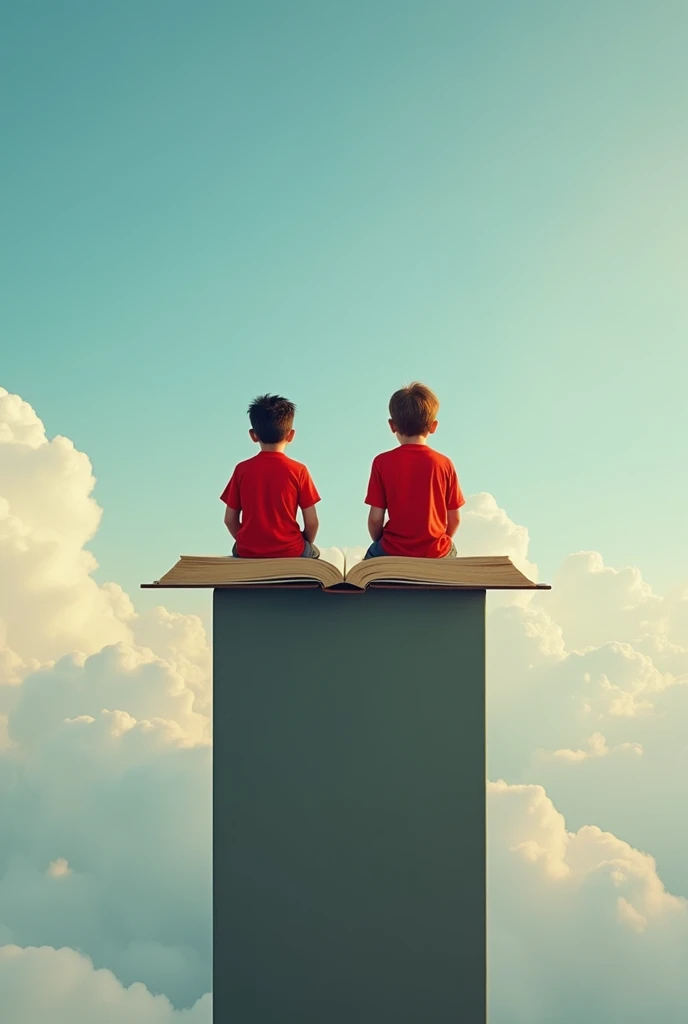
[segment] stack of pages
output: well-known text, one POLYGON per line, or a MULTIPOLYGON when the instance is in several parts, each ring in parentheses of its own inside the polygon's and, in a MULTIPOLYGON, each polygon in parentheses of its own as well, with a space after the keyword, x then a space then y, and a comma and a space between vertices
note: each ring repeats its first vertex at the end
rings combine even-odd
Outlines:
POLYGON ((239 559, 228 556, 201 556, 183 555, 173 567, 153 584, 143 584, 148 587, 205 587, 212 588, 254 585, 317 585, 325 589, 351 589, 364 590, 372 586, 418 586, 463 589, 550 589, 545 585, 533 582, 517 569, 508 556, 486 556, 433 559, 382 557, 363 560, 361 548, 355 551, 330 548, 318 559, 295 558, 277 559, 239 559))

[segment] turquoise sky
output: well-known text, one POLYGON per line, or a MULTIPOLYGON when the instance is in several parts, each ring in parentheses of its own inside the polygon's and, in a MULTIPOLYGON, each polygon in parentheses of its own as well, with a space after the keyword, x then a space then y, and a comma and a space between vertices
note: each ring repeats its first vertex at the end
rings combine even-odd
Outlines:
POLYGON ((64 433, 92 458, 104 520, 92 547, 101 564, 100 579, 115 579, 130 590, 168 568, 181 552, 220 552, 228 548, 218 497, 236 461, 250 454, 245 407, 258 391, 284 392, 300 406, 293 456, 307 462, 321 492, 322 545, 365 542, 364 494, 370 460, 392 440, 385 423, 388 394, 414 377, 435 387, 443 401, 436 445, 454 458, 466 494, 485 489, 532 533, 531 553, 546 578, 569 551, 598 548, 612 565, 637 564, 657 588, 678 582, 687 567, 686 397, 688 286, 688 5, 682 2, 487 2, 376 0, 262 2, 127 0, 112 3, 35 1, 4 6, 0 49, 4 77, 0 383, 32 403, 51 434, 64 433))

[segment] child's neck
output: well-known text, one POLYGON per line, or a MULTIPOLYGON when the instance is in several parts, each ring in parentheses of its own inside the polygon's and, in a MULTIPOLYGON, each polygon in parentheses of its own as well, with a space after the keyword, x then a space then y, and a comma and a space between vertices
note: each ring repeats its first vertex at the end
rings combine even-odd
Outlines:
POLYGON ((270 444, 259 442, 261 452, 273 452, 284 453, 288 443, 287 441, 282 441, 274 444, 270 444))
POLYGON ((427 445, 428 441, 428 435, 420 435, 414 436, 404 435, 397 433, 396 436, 400 445, 406 445, 410 444, 419 445, 427 445))

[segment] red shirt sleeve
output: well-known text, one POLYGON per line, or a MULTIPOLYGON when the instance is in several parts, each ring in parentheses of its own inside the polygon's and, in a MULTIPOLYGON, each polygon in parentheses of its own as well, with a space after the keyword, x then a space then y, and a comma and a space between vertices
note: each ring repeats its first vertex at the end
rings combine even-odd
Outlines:
POLYGON ((241 502, 239 490, 239 482, 235 471, 221 495, 220 498, 227 506, 237 511, 241 511, 241 502))
POLYGON ((387 501, 384 487, 378 465, 377 460, 373 460, 366 498, 364 503, 370 506, 385 509, 387 508, 387 501))
POLYGON ((313 481, 308 470, 304 466, 299 482, 298 504, 301 509, 310 508, 321 500, 313 481))
POLYGON ((462 492, 454 466, 452 465, 450 469, 447 485, 447 493, 446 498, 448 511, 459 510, 465 503, 465 498, 462 492))

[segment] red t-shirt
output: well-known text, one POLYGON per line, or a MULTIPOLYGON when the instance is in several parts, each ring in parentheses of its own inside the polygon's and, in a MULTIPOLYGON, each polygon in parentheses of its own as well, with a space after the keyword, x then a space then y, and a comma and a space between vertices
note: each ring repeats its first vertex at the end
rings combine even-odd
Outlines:
POLYGON ((383 529, 381 543, 386 555, 434 558, 447 556, 453 542, 447 534, 447 514, 449 510, 457 510, 465 504, 455 469, 450 459, 424 444, 403 444, 374 458, 365 504, 387 510, 389 518, 383 529))
POLYGON ((238 556, 248 558, 266 558, 299 557, 304 550, 304 539, 296 517, 298 508, 305 509, 319 502, 320 498, 306 466, 293 460, 281 452, 262 451, 255 456, 237 465, 231 478, 221 496, 221 500, 232 509, 241 512, 241 521, 236 540, 238 556))

